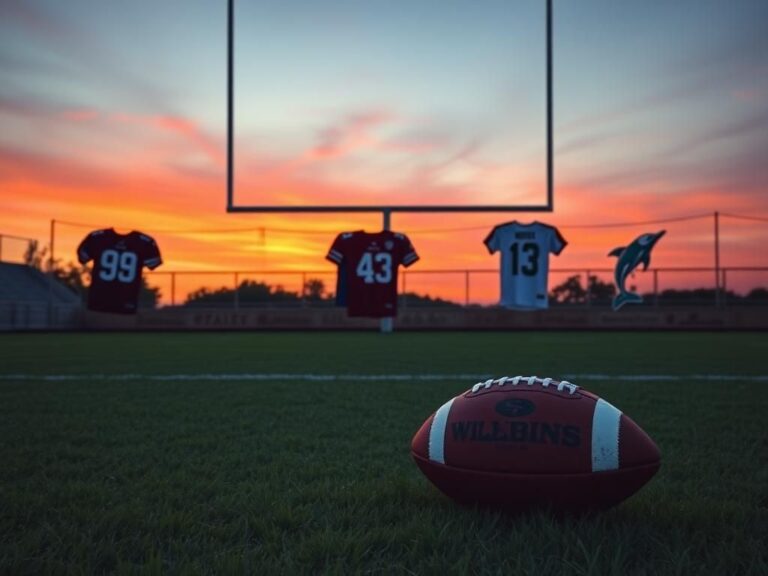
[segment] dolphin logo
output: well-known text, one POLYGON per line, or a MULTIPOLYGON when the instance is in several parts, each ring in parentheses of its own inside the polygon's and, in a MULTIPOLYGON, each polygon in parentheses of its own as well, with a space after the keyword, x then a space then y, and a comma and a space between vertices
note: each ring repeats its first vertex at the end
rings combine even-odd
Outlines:
POLYGON ((626 289, 625 283, 628 276, 642 263, 643 270, 647 270, 650 262, 650 255, 653 248, 658 241, 667 231, 663 230, 656 233, 649 233, 641 235, 625 247, 616 248, 607 255, 618 257, 614 275, 616 285, 619 292, 614 298, 612 304, 613 310, 617 310, 627 303, 641 303, 643 300, 641 296, 626 289))

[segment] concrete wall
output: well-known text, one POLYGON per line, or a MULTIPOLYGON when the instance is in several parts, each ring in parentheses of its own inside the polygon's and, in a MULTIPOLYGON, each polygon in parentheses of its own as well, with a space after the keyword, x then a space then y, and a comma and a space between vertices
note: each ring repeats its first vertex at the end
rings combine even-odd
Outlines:
MULTIPOLYGON (((395 331, 420 330, 631 330, 740 329, 768 330, 768 307, 737 307, 722 309, 703 307, 646 307, 626 308, 614 313, 609 308, 556 308, 535 312, 519 312, 495 308, 411 308, 401 311, 394 323, 395 331)), ((377 319, 347 318, 344 309, 324 308, 191 309, 180 307, 168 307, 155 310, 141 310, 136 316, 83 312, 78 306, 49 306, 43 303, 0 303, 0 330, 84 329, 89 330, 321 330, 378 330, 381 324, 377 319)))
POLYGON ((62 304, 50 304, 46 302, 34 301, 10 302, 0 300, 0 330, 14 331, 19 330, 59 330, 76 329, 82 327, 82 310, 80 305, 62 304))
MULTIPOLYGON (((504 330, 529 329, 768 329, 768 307, 744 307, 724 309, 693 307, 657 308, 649 307, 636 307, 615 312, 605 308, 553 308, 545 311, 521 312, 491 308, 411 308, 401 311, 394 323, 395 330, 504 330)), ((140 312, 135 318, 120 319, 123 328, 127 328, 126 321, 131 322, 131 327, 138 329, 214 330, 263 329, 330 330, 337 329, 379 329, 379 320, 371 319, 347 318, 344 310, 333 308, 322 309, 310 308, 280 309, 276 308, 232 309, 188 309, 179 307, 140 312)))

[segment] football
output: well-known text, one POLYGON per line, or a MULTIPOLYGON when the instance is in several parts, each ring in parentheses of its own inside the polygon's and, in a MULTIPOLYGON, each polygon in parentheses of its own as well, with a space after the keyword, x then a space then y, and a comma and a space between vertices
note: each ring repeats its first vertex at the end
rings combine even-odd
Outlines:
POLYGON ((510 511, 546 509, 556 512, 585 512, 609 508, 631 496, 650 480, 660 467, 660 452, 651 438, 633 421, 610 403, 570 382, 545 378, 517 376, 486 380, 448 401, 426 420, 413 438, 411 448, 413 458, 426 477, 446 495, 463 504, 492 506, 510 511))

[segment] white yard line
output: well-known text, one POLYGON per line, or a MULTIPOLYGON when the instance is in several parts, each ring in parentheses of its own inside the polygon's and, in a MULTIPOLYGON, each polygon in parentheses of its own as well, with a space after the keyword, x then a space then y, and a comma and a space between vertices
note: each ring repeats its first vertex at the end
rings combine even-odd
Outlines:
MULTIPOLYGON (((0 374, 0 381, 164 381, 359 381, 364 382, 375 381, 464 381, 471 383, 496 377, 499 375, 475 373, 455 374, 330 374, 288 373, 203 373, 181 374, 138 374, 134 373, 114 374, 18 374, 0 374)), ((752 382, 768 382, 768 375, 708 374, 631 374, 623 375, 588 373, 581 374, 559 374, 555 376, 576 383, 586 381, 652 382, 659 381, 706 381, 729 382, 733 381, 752 382)))

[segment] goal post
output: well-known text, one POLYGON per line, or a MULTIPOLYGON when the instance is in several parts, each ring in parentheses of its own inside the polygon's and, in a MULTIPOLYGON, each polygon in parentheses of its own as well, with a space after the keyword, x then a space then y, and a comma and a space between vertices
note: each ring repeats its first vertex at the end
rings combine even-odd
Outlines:
POLYGON ((554 208, 553 94, 552 0, 545 0, 546 11, 545 18, 545 152, 546 159, 545 178, 545 198, 543 202, 527 204, 519 203, 502 204, 498 203, 473 205, 474 204, 390 204, 375 203, 371 205, 359 204, 344 204, 322 205, 309 203, 305 205, 239 203, 236 198, 236 176, 235 153, 236 139, 235 104, 235 41, 236 27, 235 0, 228 0, 227 17, 227 84, 226 193, 226 212, 231 213, 381 213, 433 213, 450 212, 454 213, 503 212, 552 212, 554 208))

